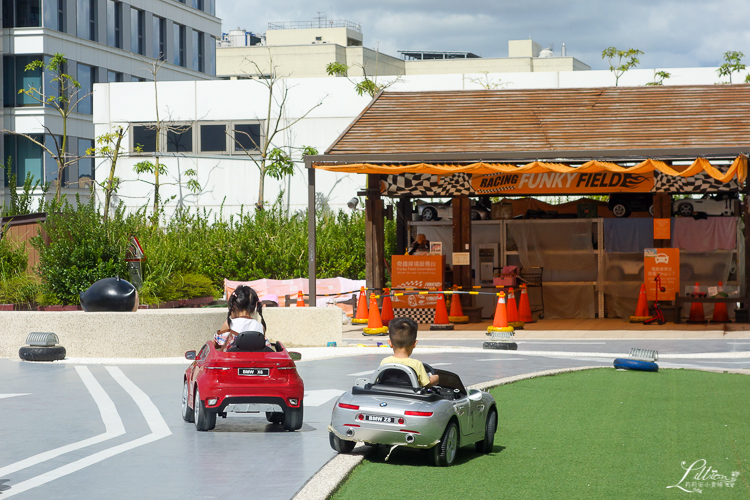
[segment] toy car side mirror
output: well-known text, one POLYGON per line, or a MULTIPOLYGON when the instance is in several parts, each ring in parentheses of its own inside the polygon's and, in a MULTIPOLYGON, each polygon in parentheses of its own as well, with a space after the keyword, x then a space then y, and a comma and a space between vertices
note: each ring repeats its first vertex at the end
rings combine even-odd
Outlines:
POLYGON ((470 400, 474 401, 478 401, 482 399, 482 392, 476 389, 471 389, 469 390, 469 394, 468 396, 470 400))
POLYGON ((196 351, 194 350, 190 350, 185 353, 185 358, 189 360, 195 360, 196 358, 196 351))
POLYGON ((302 357, 301 354, 302 353, 291 351, 288 353, 292 360, 299 361, 297 360, 301 360, 302 357))

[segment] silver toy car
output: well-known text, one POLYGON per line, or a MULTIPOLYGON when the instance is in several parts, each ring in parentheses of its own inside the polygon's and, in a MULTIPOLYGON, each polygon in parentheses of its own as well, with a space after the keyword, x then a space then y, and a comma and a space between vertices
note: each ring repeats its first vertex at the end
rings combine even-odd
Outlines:
POLYGON ((453 465, 459 447, 474 443, 477 451, 487 453, 492 451, 497 425, 498 414, 495 400, 489 393, 474 389, 467 391, 456 374, 442 370, 434 370, 425 363, 426 372, 439 375, 439 385, 429 389, 422 388, 413 369, 401 364, 386 364, 379 367, 370 379, 357 379, 351 392, 342 394, 335 404, 329 429, 329 440, 332 448, 340 453, 350 453, 356 442, 392 446, 396 445, 416 448, 431 449, 431 460, 438 466, 453 465))

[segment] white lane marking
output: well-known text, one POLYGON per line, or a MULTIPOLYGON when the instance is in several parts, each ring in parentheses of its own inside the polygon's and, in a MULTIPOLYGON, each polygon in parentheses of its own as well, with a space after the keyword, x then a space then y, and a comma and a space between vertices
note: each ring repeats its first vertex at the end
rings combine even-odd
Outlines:
POLYGON ((453 363, 448 363, 442 362, 444 363, 429 363, 429 365, 434 367, 435 366, 445 366, 450 365, 453 363))
POLYGON ((519 344, 548 344, 571 345, 590 345, 605 344, 608 342, 572 342, 564 341, 560 342, 550 341, 515 341, 519 344))
POLYGON ((500 357, 496 358, 488 358, 480 359, 477 361, 514 361, 527 360, 527 358, 505 358, 500 357))
POLYGON ((66 453, 96 444, 116 437, 125 434, 124 426, 115 406, 111 399, 86 366, 75 366, 76 371, 93 398, 98 408, 105 427, 105 432, 93 437, 41 453, 4 467, 0 469, 0 477, 4 476, 57 457, 66 453))
POLYGON ((4 499, 73 473, 119 454, 158 440, 171 435, 171 431, 161 415, 158 409, 145 393, 124 375, 118 367, 112 367, 106 366, 107 371, 117 381, 136 403, 141 411, 152 433, 134 440, 111 447, 22 482, 12 486, 11 490, 4 492, 4 499))
POLYGON ((314 390, 305 392, 303 401, 305 407, 315 407, 320 406, 326 403, 330 400, 339 396, 346 391, 334 389, 330 389, 326 390, 314 390))
POLYGON ((13 397, 29 395, 32 393, 11 393, 9 394, 0 394, 0 399, 8 398, 13 397))
POLYGON ((345 376, 350 376, 354 377, 358 376, 371 375, 373 374, 375 370, 369 370, 365 371, 348 374, 345 376))

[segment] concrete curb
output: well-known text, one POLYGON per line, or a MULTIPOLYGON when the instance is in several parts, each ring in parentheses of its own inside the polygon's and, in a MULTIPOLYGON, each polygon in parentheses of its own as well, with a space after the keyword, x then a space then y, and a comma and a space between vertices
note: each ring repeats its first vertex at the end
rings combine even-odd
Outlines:
MULTIPOLYGON (((370 450, 360 442, 351 454, 339 454, 333 457, 330 461, 305 483, 292 500, 327 500, 354 468, 362 462, 370 450)), ((604 366, 584 366, 577 367, 547 370, 497 379, 468 386, 467 389, 474 389, 485 390, 495 387, 505 385, 524 380, 586 370, 612 368, 604 366)), ((726 370, 714 369, 690 368, 694 370, 718 373, 729 373, 750 375, 750 369, 730 369, 726 370)))

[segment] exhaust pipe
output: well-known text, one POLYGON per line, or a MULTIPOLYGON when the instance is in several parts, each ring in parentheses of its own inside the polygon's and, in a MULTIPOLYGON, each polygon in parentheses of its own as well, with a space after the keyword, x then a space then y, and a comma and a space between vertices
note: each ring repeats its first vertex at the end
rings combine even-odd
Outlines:
POLYGON ((415 438, 413 434, 407 434, 405 439, 408 444, 412 444, 415 440, 415 438))
POLYGON ((354 434, 354 430, 352 429, 347 429, 346 434, 348 437, 352 437, 354 434))

